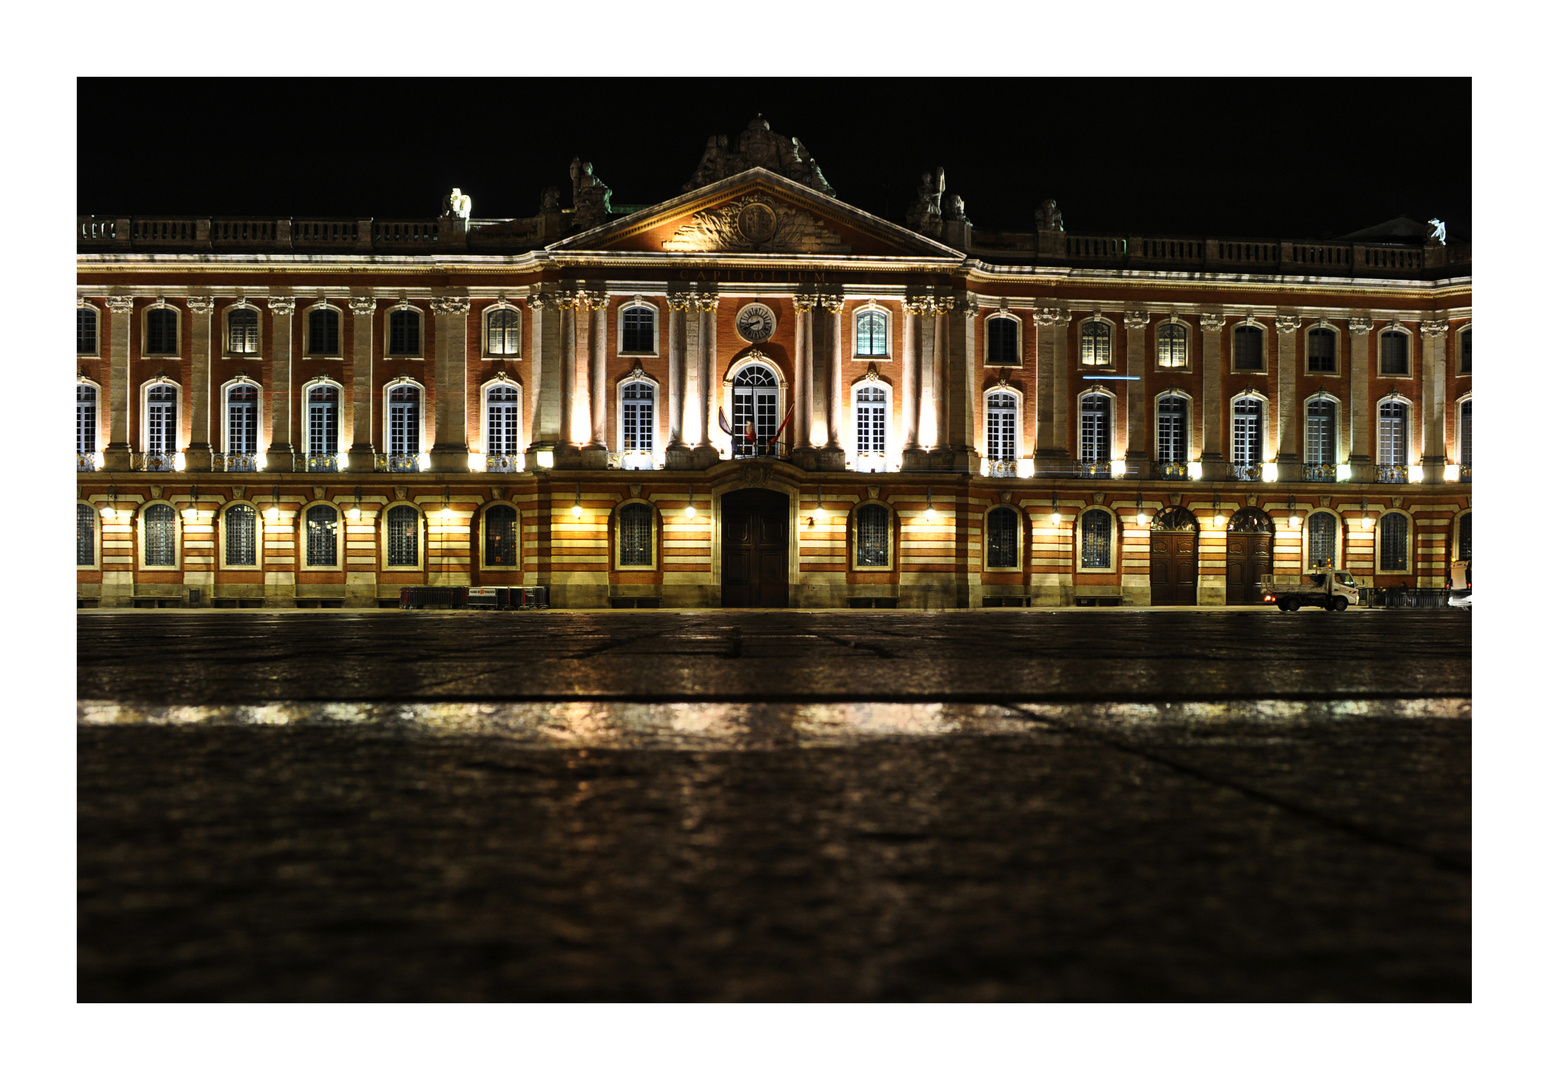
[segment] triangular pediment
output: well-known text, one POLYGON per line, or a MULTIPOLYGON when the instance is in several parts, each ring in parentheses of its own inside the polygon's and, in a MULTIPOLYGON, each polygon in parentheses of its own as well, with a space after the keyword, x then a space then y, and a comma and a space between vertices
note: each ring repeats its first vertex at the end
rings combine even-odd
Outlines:
POLYGON ((762 168, 754 168, 551 244, 549 252, 598 251, 669 253, 884 256, 963 258, 962 253, 932 238, 890 222, 762 168))

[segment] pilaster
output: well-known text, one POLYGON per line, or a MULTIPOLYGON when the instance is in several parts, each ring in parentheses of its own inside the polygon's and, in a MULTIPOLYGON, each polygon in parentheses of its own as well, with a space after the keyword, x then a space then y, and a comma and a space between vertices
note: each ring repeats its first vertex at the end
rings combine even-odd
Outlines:
POLYGON ((1145 396, 1146 339, 1150 318, 1148 311, 1132 310, 1124 313, 1126 350, 1125 373, 1130 379, 1126 384, 1125 473, 1127 478, 1145 479, 1150 477, 1150 460, 1147 421, 1150 411, 1145 396))
POLYGON ((1421 411, 1422 463, 1424 483, 1441 482, 1446 461, 1444 440, 1446 411, 1445 391, 1447 322, 1442 320, 1421 322, 1422 346, 1422 407, 1421 411))
POLYGON ((589 312, 588 327, 588 354, 587 385, 589 402, 590 437, 583 451, 583 466, 589 468, 606 468, 608 454, 607 431, 608 418, 607 401, 606 350, 609 295, 602 291, 591 291, 586 296, 586 304, 589 312))
POLYGON ((191 472, 206 472, 212 468, 211 412, 211 325, 214 303, 210 295, 189 296, 186 301, 189 312, 190 339, 192 363, 189 402, 191 425, 190 442, 185 453, 185 468, 191 472))
POLYGON ((1223 361, 1221 344, 1225 318, 1222 313, 1203 313, 1200 318, 1202 334, 1202 353, 1201 362, 1202 384, 1201 418, 1202 422, 1201 443, 1202 478, 1207 481, 1221 480, 1227 476, 1227 466, 1222 453, 1223 416, 1222 411, 1222 389, 1223 361))
POLYGON ((375 466, 375 452, 372 440, 374 343, 374 314, 377 302, 372 296, 353 296, 348 300, 352 315, 352 384, 353 408, 346 413, 341 404, 340 424, 350 423, 351 431, 340 431, 340 443, 349 445, 349 470, 360 472, 372 472, 375 466))
POLYGON ((844 297, 840 294, 823 294, 818 302, 829 315, 829 363, 827 375, 828 389, 825 402, 826 439, 817 456, 816 467, 824 471, 842 471, 845 467, 845 453, 841 438, 844 394, 843 379, 843 339, 844 297))
POLYGON ((1068 432, 1067 371, 1068 355, 1067 330, 1071 317, 1069 310, 1046 305, 1035 310, 1033 320, 1036 327, 1035 424, 1035 469, 1046 468, 1058 474, 1069 463, 1068 432))
POLYGON ((293 296, 276 296, 268 298, 267 305, 271 313, 272 332, 270 344, 272 357, 273 383, 271 390, 271 428, 266 470, 284 472, 295 471, 295 453, 292 441, 292 375, 293 323, 296 301, 293 296))
POLYGON ((720 298, 715 294, 701 295, 697 302, 699 325, 698 343, 699 383, 699 439, 694 448, 691 459, 692 467, 701 469, 710 467, 720 461, 720 453, 711 441, 710 431, 715 421, 712 417, 716 399, 718 361, 717 350, 716 319, 720 298))
POLYGON ((579 298, 575 292, 557 293, 552 302, 559 312, 559 421, 556 450, 575 447, 574 415, 576 396, 577 356, 576 311, 579 298))
POLYGON ((792 298, 795 314, 795 354, 793 366, 792 391, 793 412, 790 439, 793 461, 804 468, 813 469, 816 463, 810 436, 813 413, 813 352, 812 313, 818 299, 817 295, 798 293, 792 298))
POLYGON ((669 316, 669 363, 668 414, 669 440, 666 449, 666 463, 668 468, 686 468, 690 466, 689 448, 683 439, 683 424, 685 404, 685 387, 687 372, 687 339, 686 312, 692 306, 696 306, 697 297, 688 293, 668 296, 669 316))
POLYGON ((129 359, 134 307, 134 298, 126 296, 109 296, 104 300, 110 315, 109 361, 110 383, 108 390, 110 439, 104 450, 104 467, 110 471, 126 470, 130 467, 131 445, 129 438, 129 359))
POLYGON ((1352 316, 1347 321, 1350 339, 1350 398, 1348 439, 1351 480, 1355 482, 1372 482, 1375 478, 1371 460, 1369 437, 1370 386, 1369 381, 1369 336, 1372 326, 1371 318, 1363 316, 1352 316))
POLYGON ((553 453, 559 438, 560 396, 558 387, 559 359, 561 349, 560 320, 556 293, 533 293, 528 299, 532 328, 531 358, 532 404, 531 439, 527 452, 526 469, 540 468, 537 458, 541 452, 553 453))
POLYGON ((466 296, 440 296, 432 298, 431 305, 435 320, 435 360, 436 398, 434 442, 430 450, 431 468, 439 472, 469 472, 467 434, 467 319, 471 304, 466 296))
POLYGON ((1287 481, 1300 479, 1298 441, 1299 426, 1297 419, 1299 408, 1296 391, 1296 376, 1301 367, 1296 357, 1297 334, 1301 323, 1300 317, 1294 314, 1282 314, 1275 317, 1277 334, 1276 353, 1277 375, 1275 381, 1277 401, 1277 447, 1275 460, 1280 469, 1280 480, 1287 481))
MULTIPOLYGON (((928 297, 908 297, 904 302, 905 313, 903 338, 902 391, 903 452, 906 456, 920 450, 919 429, 922 390, 921 385, 922 368, 920 318, 930 303, 928 297)), ((904 468, 911 467, 906 461, 904 468)))

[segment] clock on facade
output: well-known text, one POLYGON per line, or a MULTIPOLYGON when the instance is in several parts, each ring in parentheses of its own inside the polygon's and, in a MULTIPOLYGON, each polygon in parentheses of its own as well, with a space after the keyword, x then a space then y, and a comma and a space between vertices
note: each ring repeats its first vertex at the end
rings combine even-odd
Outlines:
POLYGON ((752 303, 741 308, 736 317, 736 330, 747 342, 756 344, 766 341, 773 335, 776 325, 775 313, 766 305, 759 303, 752 303))

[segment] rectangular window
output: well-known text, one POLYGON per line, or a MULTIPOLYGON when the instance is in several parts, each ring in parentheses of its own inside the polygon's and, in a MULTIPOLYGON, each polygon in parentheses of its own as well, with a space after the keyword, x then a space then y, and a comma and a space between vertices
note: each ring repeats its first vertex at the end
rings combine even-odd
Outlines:
POLYGON ((224 515, 225 527, 225 561, 228 566, 257 566, 257 514, 254 507, 246 505, 237 505, 229 508, 224 515))
POLYGON ((856 317, 856 356, 861 357, 886 357, 888 353, 888 321, 886 313, 874 310, 860 312, 856 317))
POLYGON ((1080 359, 1083 366, 1108 366, 1112 364, 1110 328, 1106 323, 1090 321, 1082 325, 1081 332, 1080 359))
POLYGON ((412 507, 398 506, 389 511, 387 518, 387 566, 392 567, 413 567, 418 565, 418 533, 419 515, 412 507))
POLYGON ((417 393, 394 390, 389 405, 389 454, 419 454, 419 405, 417 393))
POLYGON ((1158 352, 1157 365, 1162 368, 1187 368, 1187 327, 1180 323, 1166 323, 1159 326, 1157 334, 1158 352))
POLYGON ((1408 520, 1401 514, 1392 513, 1384 515, 1381 521, 1381 543, 1379 568, 1380 572, 1407 573, 1408 536, 1408 520))
POLYGON ((165 504, 156 504, 146 509, 143 519, 144 537, 145 565, 176 567, 176 543, 177 533, 176 512, 172 506, 165 504))
POLYGON ((332 455, 338 450, 338 391, 331 387, 321 387, 310 391, 308 399, 308 453, 313 456, 332 455))
POLYGON ((1466 329, 1459 336, 1459 374, 1471 374, 1471 329, 1466 329))
POLYGON ((233 454, 254 454, 257 450, 257 422, 258 394, 255 387, 233 387, 228 393, 228 435, 227 450, 233 454))
POLYGON ((78 384, 77 389, 77 454, 94 454, 97 448, 97 424, 96 391, 94 387, 78 384))
POLYGON ((340 355, 340 316, 338 311, 331 309, 314 309, 308 313, 308 344, 310 354, 333 355, 340 355))
POLYGON ((644 504, 636 503, 624 507, 619 514, 619 566, 652 566, 653 546, 652 542, 653 510, 644 504))
POLYGON ((1326 512, 1318 512, 1310 515, 1307 522, 1309 566, 1333 566, 1337 536, 1337 523, 1333 514, 1326 512))
POLYGON ((1233 465, 1250 466, 1260 464, 1262 458, 1261 405, 1259 399, 1245 398, 1237 401, 1234 406, 1233 443, 1233 465))
POLYGON ((1016 458, 1016 407, 1015 398, 1009 394, 996 393, 989 396, 986 414, 987 458, 992 461, 1009 462, 1016 458))
POLYGON ((993 317, 987 320, 987 366, 1020 366, 1021 358, 1018 346, 1018 325, 1014 319, 1006 317, 993 317))
POLYGON ((337 561, 337 513, 332 507, 314 506, 306 512, 306 549, 308 566, 334 566, 337 561))
POLYGON ((1082 536, 1081 565, 1083 569, 1111 569, 1111 518, 1104 511, 1092 509, 1085 512, 1081 517, 1082 536))
POLYGON ((420 317, 418 312, 407 310, 398 310, 390 313, 389 320, 389 353, 393 355, 420 356, 420 317))
POLYGON ((1378 427, 1378 466, 1395 467, 1407 465, 1409 457, 1408 450, 1407 407, 1401 403, 1390 402, 1380 405, 1378 427))
POLYGON ((1081 460, 1085 463, 1107 462, 1111 459, 1110 444, 1110 401, 1106 396, 1096 393, 1083 396, 1081 408, 1081 460))
POLYGON ((649 383, 637 381, 626 385, 622 391, 623 405, 623 439, 625 452, 650 453, 654 451, 654 387, 649 383))
POLYGON ((1235 370, 1264 371, 1263 335, 1261 329, 1251 326, 1239 326, 1234 331, 1234 344, 1235 370))
POLYGON ((146 451, 151 454, 168 455, 176 451, 177 403, 176 391, 164 386, 151 389, 147 395, 147 440, 146 451))
POLYGON ((77 503, 77 566, 90 566, 95 564, 95 548, 96 512, 90 505, 77 503))
POLYGON ((78 354, 97 354, 97 314, 95 310, 87 307, 77 307, 78 354))
POLYGON ((1305 454, 1305 464, 1318 466, 1335 464, 1335 407, 1333 402, 1321 400, 1310 403, 1307 410, 1305 454))
POLYGON ((228 340, 228 352, 235 355, 252 355, 258 352, 258 334, 259 328, 258 313, 250 309, 240 308, 229 311, 227 318, 228 340))
POLYGON ((879 388, 867 387, 856 391, 855 415, 856 453, 877 455, 886 453, 885 435, 886 429, 886 393, 879 388))
POLYGON ((1180 464, 1185 462, 1187 450, 1186 424, 1186 406, 1183 399, 1176 397, 1166 397, 1159 401, 1157 415, 1158 439, 1158 461, 1165 464, 1180 464))
POLYGON ((991 568, 1016 568, 1018 561, 1017 538, 1018 524, 1016 511, 1006 507, 1000 507, 990 511, 986 521, 986 534, 987 566, 991 568))
POLYGON ((1325 328, 1318 328, 1310 331, 1308 339, 1308 357, 1307 368, 1309 372, 1332 373, 1337 370, 1337 337, 1333 330, 1325 328))
POLYGON ((857 567, 887 567, 889 560, 889 539, 890 515, 884 506, 870 504, 859 508, 856 513, 855 538, 855 557, 857 567))
POLYGON ((1405 376, 1409 374, 1408 359, 1408 340, 1406 335, 1400 332, 1390 330, 1382 333, 1380 340, 1380 373, 1384 375, 1405 376))
POLYGON ((643 306, 635 306, 625 309, 623 316, 623 325, 621 351, 632 353, 649 353, 654 351, 654 310, 643 306))
POLYGON ((166 308, 153 308, 146 313, 146 354, 175 354, 177 350, 177 315, 174 310, 166 308))

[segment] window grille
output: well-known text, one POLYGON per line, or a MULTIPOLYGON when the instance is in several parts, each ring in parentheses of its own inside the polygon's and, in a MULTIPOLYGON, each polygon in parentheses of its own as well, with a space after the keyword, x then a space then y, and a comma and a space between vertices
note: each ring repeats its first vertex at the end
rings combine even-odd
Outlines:
POLYGON ((1459 520, 1458 529, 1458 548, 1457 559, 1470 562, 1472 557, 1471 548, 1471 512, 1462 514, 1459 520))
POLYGON ((1015 395, 1007 393, 991 393, 988 399, 986 413, 987 457, 990 461, 1009 462, 1016 459, 1016 430, 1017 412, 1015 395))
POLYGON ((306 557, 308 566, 334 566, 337 562, 337 510, 330 506, 313 506, 308 509, 306 515, 306 557))
POLYGON ((257 431, 258 389, 250 385, 233 386, 227 393, 228 430, 227 452, 233 454, 253 454, 257 452, 257 431))
POLYGON ((1336 453, 1336 403, 1325 399, 1311 401, 1307 406, 1304 460, 1306 464, 1316 466, 1333 464, 1336 453))
POLYGON ((320 386, 310 390, 308 396, 308 454, 314 456, 336 454, 338 443, 338 389, 331 386, 320 386))
POLYGON ((95 565, 95 545, 96 513, 92 507, 78 502, 77 507, 77 566, 95 565))
POLYGON ((886 507, 876 504, 868 504, 859 508, 856 513, 855 538, 855 560, 857 566, 872 567, 885 567, 889 565, 890 540, 890 514, 886 507))
POLYGON ((520 315, 516 310, 508 308, 497 308, 490 312, 487 321, 487 355, 516 357, 520 354, 520 315))
POLYGON ((1089 366, 1111 366, 1111 338, 1110 327, 1105 323, 1093 320, 1083 324, 1081 330, 1081 344, 1080 348, 1081 364, 1089 366))
POLYGON ((1180 323, 1165 323, 1159 326, 1157 334, 1158 360, 1158 368, 1187 368, 1187 327, 1180 323))
POLYGON ((856 452, 860 454, 884 454, 886 450, 886 392, 877 387, 864 387, 856 391, 854 420, 856 436, 856 452))
POLYGON ((734 456, 750 455, 769 450, 776 426, 778 383, 771 369, 758 364, 750 364, 737 373, 733 381, 733 402, 734 456), (751 424, 754 439, 750 442, 747 435, 751 424))
POLYGON ((77 454, 94 454, 97 448, 97 393, 94 387, 77 383, 77 454))
POLYGON ((516 387, 507 385, 491 386, 487 393, 486 438, 486 453, 494 455, 520 454, 519 440, 520 426, 520 392, 516 387))
POLYGON ((486 565, 510 569, 519 568, 518 555, 517 515, 514 508, 507 506, 494 506, 485 513, 485 537, 484 560, 486 565))
POLYGON ((1460 351, 1459 362, 1459 374, 1471 374, 1471 329, 1465 329, 1459 336, 1459 347, 1460 351))
POLYGON ((227 318, 228 344, 228 353, 236 355, 253 355, 259 351, 258 343, 259 323, 257 311, 246 308, 237 308, 229 311, 227 318))
POLYGON ((144 542, 145 566, 176 566, 176 546, 177 518, 175 509, 169 504, 156 504, 146 509, 143 520, 145 532, 144 542))
POLYGON ((1380 522, 1381 529, 1380 572, 1407 573, 1408 535, 1408 520, 1401 513, 1391 512, 1383 515, 1380 522))
POLYGON ((1461 466, 1471 468, 1472 462, 1472 435, 1471 428, 1472 398, 1461 403, 1459 417, 1458 448, 1458 461, 1461 466))
POLYGON ((1260 371, 1264 369, 1263 336, 1261 329, 1254 326, 1238 326, 1234 331, 1235 370, 1260 371))
POLYGON ((177 343, 178 318, 176 311, 169 308, 152 308, 146 314, 146 354, 175 354, 178 348, 177 343))
POLYGON ((623 452, 650 453, 654 452, 654 413, 655 385, 642 380, 626 383, 622 391, 623 407, 623 452))
POLYGON ((1380 337, 1380 374, 1385 375, 1405 376, 1409 374, 1408 355, 1408 336, 1396 330, 1383 331, 1380 337))
POLYGON ((1018 325, 1015 319, 1007 317, 991 317, 986 321, 987 341, 987 366, 1017 366, 1021 364, 1021 358, 1018 346, 1018 325))
POLYGON ((1309 372, 1318 372, 1331 373, 1337 371, 1337 338, 1335 332, 1328 328, 1316 328, 1310 331, 1308 339, 1308 360, 1307 367, 1309 372))
POLYGON ((83 307, 77 307, 77 318, 78 354, 95 354, 97 350, 97 313, 94 309, 83 307))
POLYGON ((1018 563, 1018 524, 1016 511, 1008 507, 999 507, 991 510, 986 520, 987 565, 991 568, 1015 568, 1018 563))
POLYGON ((400 505, 389 509, 386 520, 387 540, 387 566, 392 567, 414 567, 418 565, 418 539, 419 513, 414 507, 400 505))
POLYGON ((1240 398, 1233 405, 1233 464, 1249 466, 1260 464, 1262 456, 1262 402, 1256 398, 1240 398))
POLYGON ((253 506, 238 504, 228 508, 224 514, 225 530, 225 561, 228 566, 257 566, 257 512, 253 506))
POLYGON ((1085 463, 1102 463, 1111 460, 1110 439, 1110 400, 1106 395, 1094 393, 1083 396, 1081 400, 1081 418, 1080 445, 1081 461, 1085 463))
POLYGON ((1157 407, 1158 459, 1160 463, 1182 464, 1187 460, 1187 434, 1186 427, 1187 409, 1185 399, 1170 395, 1159 399, 1157 407))
POLYGON ((147 440, 146 451, 151 454, 169 455, 175 452, 177 439, 177 390, 167 385, 159 385, 147 390, 147 440))
POLYGON ((1307 520, 1308 548, 1308 566, 1332 566, 1335 557, 1338 531, 1337 521, 1334 515, 1326 511, 1320 511, 1310 514, 1307 520))
POLYGON ((632 503, 622 508, 619 513, 619 535, 618 546, 620 566, 652 566, 654 553, 653 534, 654 515, 651 506, 640 503, 632 503))
POLYGON ((419 454, 419 392, 416 386, 398 386, 391 390, 389 396, 389 454, 419 454))
POLYGON ((655 351, 655 310, 645 306, 637 305, 626 308, 623 313, 623 326, 621 352, 648 353, 655 351))
POLYGON ((420 315, 417 311, 399 309, 389 313, 389 353, 393 355, 415 356, 420 354, 420 315))
POLYGON ((1081 565, 1083 569, 1110 569, 1112 564, 1111 557, 1111 518, 1104 510, 1090 509, 1083 513, 1081 520, 1082 547, 1081 552, 1081 565))
POLYGON ((308 315, 308 327, 309 349, 310 354, 333 355, 340 355, 340 312, 331 308, 312 309, 308 315))
POLYGON ((1378 466, 1395 467, 1408 464, 1408 406, 1401 402, 1389 401, 1381 404, 1379 408, 1378 431, 1378 466))
POLYGON ((888 353, 888 320, 887 313, 879 310, 866 310, 859 313, 856 318, 856 356, 861 357, 886 357, 888 353))

